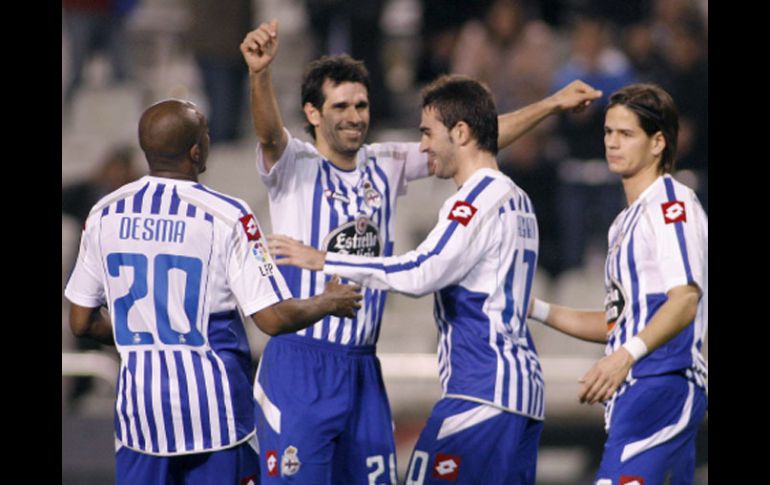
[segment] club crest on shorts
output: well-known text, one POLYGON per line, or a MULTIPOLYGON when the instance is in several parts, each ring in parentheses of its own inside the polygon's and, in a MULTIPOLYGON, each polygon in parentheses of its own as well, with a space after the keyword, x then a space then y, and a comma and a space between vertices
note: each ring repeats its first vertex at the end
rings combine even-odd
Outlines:
POLYGON ((644 478, 637 476, 630 476, 620 475, 619 485, 644 485, 644 478))
POLYGON ((451 481, 456 481, 459 475, 459 471, 461 460, 460 456, 441 453, 437 453, 432 467, 432 477, 442 480, 451 481))
POLYGON ((249 475, 249 476, 242 478, 240 482, 240 485, 258 485, 259 481, 256 475, 249 475))
POLYGON ((298 455, 298 451, 296 447, 290 445, 285 450, 281 459, 281 472, 282 476, 291 476, 296 474, 299 470, 301 466, 301 462, 298 455))

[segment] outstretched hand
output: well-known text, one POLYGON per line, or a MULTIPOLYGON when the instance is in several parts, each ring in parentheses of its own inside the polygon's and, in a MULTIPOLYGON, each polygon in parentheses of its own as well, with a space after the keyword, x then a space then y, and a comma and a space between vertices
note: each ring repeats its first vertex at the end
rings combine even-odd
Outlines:
POLYGON ((300 267, 305 269, 319 271, 323 270, 326 255, 325 252, 318 250, 288 236, 277 234, 273 234, 267 236, 269 250, 277 265, 291 265, 300 267))
POLYGON ((278 39, 278 21, 274 19, 268 23, 263 23, 255 30, 248 33, 240 46, 243 57, 249 68, 249 73, 258 73, 267 68, 277 54, 279 42, 278 39))
POLYGON ((594 101, 598 99, 602 96, 603 92, 594 88, 581 80, 575 80, 552 95, 552 98, 556 103, 560 110, 570 110, 577 113, 582 111, 594 101))
POLYGON ((578 394, 578 398, 581 403, 585 403, 592 404, 608 400, 626 378, 634 362, 633 358, 625 348, 621 347, 620 349, 598 361, 579 381, 583 386, 578 394))
POLYGON ((363 297, 360 292, 361 288, 359 285, 341 284, 339 276, 335 275, 326 283, 323 297, 328 299, 332 306, 331 314, 338 317, 343 317, 352 318, 356 316, 357 310, 361 308, 361 301, 363 297))

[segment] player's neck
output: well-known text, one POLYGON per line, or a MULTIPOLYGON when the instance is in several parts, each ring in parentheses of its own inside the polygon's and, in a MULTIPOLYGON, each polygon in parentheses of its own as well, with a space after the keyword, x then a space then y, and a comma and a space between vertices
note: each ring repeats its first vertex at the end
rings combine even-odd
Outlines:
POLYGON ((318 144, 317 147, 321 155, 336 167, 343 170, 348 171, 355 169, 357 157, 357 152, 350 155, 331 150, 328 146, 324 147, 318 144))
POLYGON ((176 171, 156 170, 151 170, 149 175, 155 177, 166 178, 180 180, 186 180, 195 182, 199 182, 198 181, 197 173, 185 173, 176 171))
POLYGON ((483 168, 487 168, 495 170, 499 170, 499 168, 495 157, 487 152, 477 151, 475 153, 467 155, 460 155, 464 158, 459 159, 457 163, 458 163, 457 171, 453 178, 458 188, 462 186, 475 172, 483 168))
POLYGON ((658 177, 662 175, 658 171, 656 167, 651 167, 651 170, 644 170, 630 177, 622 179, 623 186, 627 201, 627 205, 631 206, 648 187, 653 184, 658 177))

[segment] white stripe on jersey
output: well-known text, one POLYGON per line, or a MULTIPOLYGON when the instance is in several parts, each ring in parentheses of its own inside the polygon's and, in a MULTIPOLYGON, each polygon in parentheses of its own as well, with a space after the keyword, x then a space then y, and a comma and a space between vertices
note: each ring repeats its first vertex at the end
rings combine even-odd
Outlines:
MULTIPOLYGON (((210 427, 212 446, 222 446, 222 432, 221 428, 219 407, 217 400, 214 373, 213 375, 212 361, 208 358, 201 357, 201 363, 204 377, 206 397, 208 405, 210 427)), ((224 396, 219 397, 224 399, 224 396)))
POLYGON ((447 417, 443 420, 438 433, 436 439, 440 440, 479 424, 501 414, 503 412, 501 409, 492 407, 487 405, 480 405, 461 413, 447 417))
POLYGON ((190 417, 192 424, 193 438, 196 448, 203 447, 203 435, 201 421, 200 397, 199 395, 195 370, 193 365, 191 353, 185 351, 182 355, 182 361, 184 368, 184 374, 186 377, 187 389, 189 404, 190 417))
POLYGON ((224 364, 219 356, 212 353, 213 356, 217 364, 222 377, 222 383, 224 395, 223 399, 226 413, 226 420, 228 428, 228 440, 231 445, 237 441, 236 433, 236 427, 234 413, 232 403, 230 396, 232 396, 230 388, 230 384, 228 374, 226 373, 224 364))
MULTIPOLYGON (((144 437, 144 451, 148 452, 152 451, 152 442, 149 424, 147 418, 147 406, 145 402, 145 392, 137 392, 137 414, 139 419, 141 432, 144 437)), ((145 352, 141 351, 136 352, 136 372, 135 377, 138 391, 145 389, 145 352)))
MULTIPOLYGON (((175 451, 186 450, 182 411, 179 406, 171 406, 171 411, 173 434, 175 442, 175 451)), ((174 351, 160 351, 161 355, 165 363, 166 368, 170 376, 178 376, 177 369, 174 357, 174 351)), ((173 378, 168 381, 169 389, 169 393, 171 402, 181 402, 181 398, 178 380, 173 378)))
POLYGON ((161 365, 159 352, 151 352, 152 378, 152 410, 155 423, 157 430, 157 434, 159 453, 169 453, 169 446, 163 413, 161 391, 161 365))
POLYGON ((116 413, 120 427, 116 430, 122 439, 127 439, 127 427, 126 417, 122 410, 124 403, 126 394, 125 393, 126 384, 125 383, 126 379, 123 378, 126 372, 126 366, 124 362, 121 366, 119 371, 121 378, 119 378, 118 389, 116 399, 116 413))

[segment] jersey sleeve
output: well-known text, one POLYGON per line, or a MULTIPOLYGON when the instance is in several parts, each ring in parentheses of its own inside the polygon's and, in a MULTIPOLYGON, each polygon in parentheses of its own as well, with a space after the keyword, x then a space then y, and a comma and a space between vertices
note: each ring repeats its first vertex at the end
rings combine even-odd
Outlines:
POLYGON ((291 298, 291 294, 281 274, 278 270, 268 250, 267 242, 256 218, 250 211, 246 216, 241 217, 233 227, 228 241, 227 276, 228 282, 238 304, 245 315, 251 315, 267 307, 284 300, 291 298))
POLYGON ((268 190, 271 199, 277 199, 282 193, 286 193, 295 181, 297 158, 297 154, 303 149, 304 144, 301 140, 294 138, 288 130, 284 126, 284 130, 288 137, 287 145, 278 161, 273 166, 269 172, 265 169, 264 155, 261 144, 257 143, 256 154, 256 163, 257 171, 268 190))
POLYGON ((707 220, 695 196, 688 197, 681 194, 679 199, 653 203, 651 210, 651 222, 655 254, 661 273, 666 292, 677 286, 696 284, 703 292, 707 241, 707 220))
POLYGON ((492 237, 489 217, 485 217, 472 204, 452 198, 441 211, 438 222, 423 242, 415 249, 401 256, 381 257, 374 258, 336 253, 327 253, 324 270, 328 274, 337 274, 371 288, 385 290, 392 290, 413 296, 422 296, 459 282, 482 257, 492 237))
POLYGON ((100 260, 100 249, 98 244, 99 214, 90 216, 82 233, 79 251, 76 265, 65 289, 65 297, 73 303, 88 308, 96 308, 104 304, 106 300, 104 285, 100 260))

